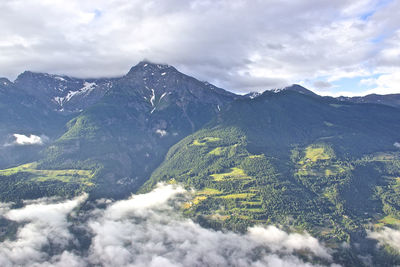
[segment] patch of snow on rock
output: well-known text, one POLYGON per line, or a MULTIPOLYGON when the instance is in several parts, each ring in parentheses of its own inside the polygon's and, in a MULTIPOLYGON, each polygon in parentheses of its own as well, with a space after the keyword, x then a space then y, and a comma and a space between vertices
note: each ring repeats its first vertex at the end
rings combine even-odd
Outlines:
POLYGON ((61 81, 67 81, 65 79, 59 76, 55 76, 54 78, 61 81))
POLYGON ((64 98, 62 97, 54 97, 54 99, 58 105, 59 104, 61 106, 62 106, 64 98))
POLYGON ((252 92, 251 94, 250 92, 249 98, 252 99, 253 99, 261 95, 261 93, 257 92, 252 92))
POLYGON ((167 92, 164 92, 161 96, 159 100, 159 103, 166 94, 167 96, 167 92))
POLYGON ((152 93, 152 95, 150 99, 150 102, 152 106, 154 106, 155 94, 155 93, 154 89, 151 89, 152 93))
POLYGON ((70 101, 70 99, 76 95, 80 95, 88 93, 94 89, 97 85, 98 84, 94 83, 84 82, 83 87, 76 91, 69 91, 67 95, 64 97, 55 97, 53 98, 55 102, 59 104, 61 106, 63 106, 63 104, 69 101, 70 101))

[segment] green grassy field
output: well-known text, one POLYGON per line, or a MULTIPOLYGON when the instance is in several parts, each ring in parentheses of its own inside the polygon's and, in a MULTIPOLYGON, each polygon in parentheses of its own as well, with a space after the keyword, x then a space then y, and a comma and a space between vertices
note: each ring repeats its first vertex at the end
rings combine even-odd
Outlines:
POLYGON ((252 197, 256 195, 253 193, 238 193, 236 194, 232 194, 220 196, 220 198, 227 199, 247 199, 252 197))
POLYGON ((216 137, 205 137, 201 139, 195 139, 192 143, 191 145, 196 146, 206 146, 208 142, 209 143, 216 142, 221 140, 220 138, 216 137))
MULTIPOLYGON (((255 222, 252 218, 254 217, 253 214, 259 214, 263 212, 261 205, 259 189, 252 187, 246 187, 246 184, 257 181, 253 177, 249 176, 242 168, 236 167, 232 167, 226 172, 211 174, 212 179, 212 183, 215 188, 209 187, 204 188, 196 192, 190 201, 184 203, 183 208, 188 211, 193 211, 208 203, 219 201, 224 208, 213 212, 209 217, 211 220, 223 221, 234 218, 239 218, 244 221, 255 222), (237 183, 240 190, 232 190, 232 189, 224 191, 217 189, 233 181, 237 183), (234 201, 234 205, 226 203, 234 201)), ((249 160, 254 160, 262 158, 262 156, 248 156, 249 160)))
POLYGON ((235 167, 230 169, 232 170, 231 171, 226 173, 214 174, 210 175, 214 178, 215 181, 239 180, 244 179, 252 179, 243 171, 245 170, 235 167))
POLYGON ((388 215, 378 221, 374 226, 379 228, 385 226, 390 226, 399 227, 400 225, 400 220, 396 218, 395 219, 392 215, 388 215))
POLYGON ((224 148, 220 147, 218 147, 214 149, 209 152, 209 154, 217 156, 220 156, 223 152, 224 148))
POLYGON ((223 193, 219 190, 211 188, 206 188, 196 193, 199 195, 215 195, 223 193))
POLYGON ((33 162, 35 163, 30 163, 22 165, 12 168, 0 170, 0 176, 8 176, 13 175, 19 173, 28 173, 31 181, 41 182, 53 180, 57 180, 66 183, 81 183, 87 186, 93 186, 92 180, 93 176, 93 172, 89 170, 65 169, 67 170, 45 170, 37 169, 37 163, 33 162))
POLYGON ((305 161, 309 160, 313 162, 315 162, 319 160, 327 160, 331 158, 332 156, 327 150, 325 147, 321 146, 308 146, 305 151, 305 161))

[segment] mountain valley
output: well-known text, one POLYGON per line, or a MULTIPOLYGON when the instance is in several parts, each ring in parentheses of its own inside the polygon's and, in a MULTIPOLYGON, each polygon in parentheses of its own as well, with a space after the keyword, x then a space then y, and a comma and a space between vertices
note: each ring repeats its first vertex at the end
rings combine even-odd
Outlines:
POLYGON ((377 246, 377 240, 370 238, 371 231, 400 228, 400 111, 396 95, 368 96, 356 98, 341 98, 322 97, 299 85, 294 85, 278 90, 269 90, 258 94, 238 95, 186 75, 171 66, 142 61, 122 77, 98 79, 81 79, 58 75, 24 72, 13 83, 6 79, 0 79, 0 201, 19 203, 23 200, 50 197, 75 197, 85 192, 93 202, 102 198, 123 199, 134 193, 148 193, 160 183, 184 186, 192 195, 180 208, 182 213, 207 228, 245 233, 248 228, 257 225, 278 225, 291 232, 306 231, 324 242, 333 251, 334 261, 347 266, 388 265, 400 264, 400 252, 388 244, 377 246))

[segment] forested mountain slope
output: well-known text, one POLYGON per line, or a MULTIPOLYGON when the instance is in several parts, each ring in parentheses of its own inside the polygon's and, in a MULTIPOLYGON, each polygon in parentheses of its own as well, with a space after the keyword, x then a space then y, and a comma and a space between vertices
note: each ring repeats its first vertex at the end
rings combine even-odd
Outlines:
MULTIPOLYGON (((73 194, 82 190, 94 192, 98 195, 120 198, 133 193, 149 177, 151 173, 161 162, 170 146, 197 130, 216 116, 224 106, 239 97, 208 83, 202 82, 181 73, 171 66, 151 63, 144 61, 136 65, 123 77, 111 79, 90 80, 93 88, 88 89, 89 95, 103 95, 97 100, 81 94, 79 105, 84 111, 66 113, 54 108, 56 104, 68 105, 64 102, 56 103, 52 100, 59 87, 65 92, 76 92, 85 80, 45 74, 37 74, 26 72, 19 76, 14 86, 18 92, 18 86, 22 86, 26 89, 20 91, 35 91, 31 95, 44 96, 40 99, 29 96, 42 105, 44 110, 54 117, 71 118, 68 122, 59 120, 63 125, 55 124, 60 134, 43 146, 34 148, 41 149, 41 155, 36 157, 35 169, 25 168, 27 175, 20 174, 29 181, 24 189, 11 189, 9 196, 16 190, 30 192, 31 196, 41 195, 42 189, 30 190, 33 185, 36 189, 34 174, 39 170, 66 170, 74 173, 79 170, 91 172, 87 178, 79 176, 74 179, 52 179, 46 176, 46 182, 57 180, 57 187, 64 187, 66 192, 73 194), (81 183, 82 180, 90 180, 90 183, 81 183), (107 91, 100 85, 107 85, 107 91), (48 104, 42 104, 47 99, 48 104)), ((15 133, 6 125, 7 134, 15 133)), ((48 123, 46 117, 35 115, 48 123)), ((26 127, 24 133, 34 130, 26 127)), ((10 169, 7 173, 20 172, 10 169)), ((8 192, 11 188, 7 186, 3 189, 8 192)), ((41 133, 39 127, 35 132, 41 133)), ((26 160, 20 163, 30 163, 26 160)))
POLYGON ((359 105, 286 90, 276 93, 268 92, 252 100, 239 100, 234 102, 205 128, 186 138, 170 149, 165 160, 141 190, 146 191, 158 181, 177 182, 197 189, 192 200, 185 205, 184 211, 205 225, 240 230, 245 230, 248 225, 273 223, 308 231, 322 239, 338 250, 337 256, 339 261, 355 264, 362 264, 355 254, 373 254, 373 260, 379 263, 383 254, 399 264, 399 258, 387 251, 375 251, 375 243, 367 237, 367 230, 398 223, 400 218, 400 155, 397 143, 400 138, 400 110, 380 105, 359 105), (352 247, 352 251, 342 250, 342 241, 352 247))

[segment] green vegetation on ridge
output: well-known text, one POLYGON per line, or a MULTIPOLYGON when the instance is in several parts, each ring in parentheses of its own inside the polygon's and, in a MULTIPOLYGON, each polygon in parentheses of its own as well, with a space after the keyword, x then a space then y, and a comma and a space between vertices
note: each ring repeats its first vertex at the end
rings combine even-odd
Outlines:
MULTIPOLYGON (((173 180, 197 191, 192 198, 183 208, 186 215, 197 219, 201 224, 214 228, 226 228, 243 232, 248 226, 258 224, 277 224, 297 230, 306 230, 340 252, 335 257, 341 258, 347 255, 353 260, 342 260, 357 265, 362 265, 356 254, 367 252, 376 255, 381 254, 395 262, 400 263, 400 257, 391 250, 374 251, 375 245, 374 241, 366 238, 366 230, 372 225, 393 227, 400 218, 400 195, 398 183, 400 175, 400 154, 391 152, 374 154, 377 148, 393 150, 393 139, 392 133, 384 135, 379 130, 365 135, 366 128, 358 128, 357 122, 346 125, 337 118, 327 125, 325 118, 318 118, 318 113, 313 113, 314 118, 307 118, 316 130, 304 128, 304 119, 297 122, 286 122, 302 112, 292 113, 278 119, 286 111, 266 113, 255 104, 249 106, 239 101, 241 112, 223 114, 229 118, 221 119, 222 123, 211 123, 209 127, 193 134, 172 147, 160 167, 154 171, 149 181, 142 187, 141 191, 150 190, 156 182, 173 180), (254 114, 247 109, 255 109, 260 121, 252 121, 253 115, 243 119, 243 114, 254 114), (341 246, 344 241, 355 249, 344 252, 341 246), (370 141, 373 135, 382 137, 379 145, 370 141), (353 247, 354 242, 364 242, 362 248, 353 247), (218 141, 208 142, 208 138, 218 138, 218 141), (344 128, 352 124, 355 128, 344 128), (210 189, 215 193, 207 194, 210 189), (283 128, 290 125, 290 129, 283 128)), ((327 108, 348 116, 349 104, 327 108)), ((274 101, 263 105, 263 109, 282 109, 274 101)), ((376 118, 372 118, 370 124, 377 124, 376 118)), ((381 262, 380 255, 373 259, 381 262)))
MULTIPOLYGON (((357 266, 363 264, 359 256, 370 259, 372 265, 400 265, 400 256, 385 246, 377 248, 376 241, 367 238, 367 231, 387 227, 397 228, 400 217, 400 153, 395 144, 400 141, 400 110, 382 105, 360 105, 287 90, 278 93, 267 92, 254 99, 239 98, 235 101, 231 98, 226 99, 221 95, 212 95, 212 91, 181 77, 172 78, 169 84, 153 83, 155 102, 149 100, 147 84, 140 74, 138 79, 127 77, 115 84, 100 101, 71 118, 63 134, 56 131, 50 139, 60 138, 44 147, 41 158, 27 159, 18 162, 38 161, 37 165, 26 165, 0 171, 0 191, 2 200, 8 201, 57 195, 70 196, 89 190, 94 198, 101 196, 122 198, 134 192, 151 176, 143 186, 141 192, 151 190, 158 181, 182 184, 189 189, 195 189, 192 197, 182 208, 184 213, 203 225, 217 229, 244 231, 251 225, 280 225, 292 231, 306 231, 322 240, 334 250, 339 262, 357 266), (177 88, 177 80, 185 83, 177 88), (223 110, 218 108, 224 102, 223 110)), ((2 113, 7 122, 10 108, 2 113)), ((25 119, 18 123, 18 127, 27 123, 25 119)))
POLYGON ((88 191, 92 187, 94 187, 93 178, 94 180, 94 172, 90 170, 71 169, 59 170, 52 170, 38 169, 38 164, 35 162, 8 169, 0 170, 0 201, 15 201, 21 199, 27 199, 39 197, 43 194, 49 196, 53 195, 68 196, 72 196, 84 191, 88 191))

